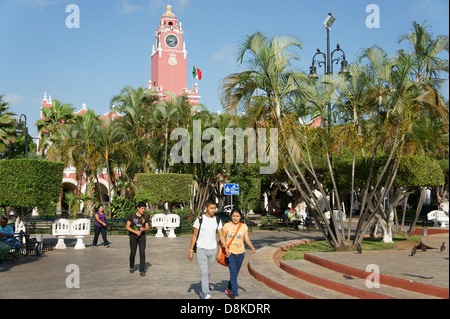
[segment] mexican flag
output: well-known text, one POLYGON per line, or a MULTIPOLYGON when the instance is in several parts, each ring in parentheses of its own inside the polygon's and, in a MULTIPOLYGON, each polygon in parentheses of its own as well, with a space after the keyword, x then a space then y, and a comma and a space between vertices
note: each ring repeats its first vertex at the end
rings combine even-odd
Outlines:
POLYGON ((193 68, 193 72, 192 70, 193 78, 196 79, 201 80, 202 78, 202 74, 201 70, 197 68, 194 65, 193 68))

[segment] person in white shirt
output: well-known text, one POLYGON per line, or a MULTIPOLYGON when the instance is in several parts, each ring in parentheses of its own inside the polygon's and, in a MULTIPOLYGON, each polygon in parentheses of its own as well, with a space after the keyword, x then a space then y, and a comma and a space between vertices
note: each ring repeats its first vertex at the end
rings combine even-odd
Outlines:
MULTIPOLYGON (((194 252, 197 251, 197 260, 199 265, 201 276, 201 283, 202 291, 199 296, 203 299, 211 299, 211 292, 209 286, 209 280, 214 262, 220 255, 217 248, 216 231, 219 235, 220 242, 226 247, 226 244, 222 228, 222 223, 219 218, 215 217, 216 205, 213 201, 207 201, 205 204, 205 213, 194 221, 194 230, 188 256, 189 260, 192 261, 194 252)), ((226 248, 227 257, 230 254, 228 248, 226 248)))

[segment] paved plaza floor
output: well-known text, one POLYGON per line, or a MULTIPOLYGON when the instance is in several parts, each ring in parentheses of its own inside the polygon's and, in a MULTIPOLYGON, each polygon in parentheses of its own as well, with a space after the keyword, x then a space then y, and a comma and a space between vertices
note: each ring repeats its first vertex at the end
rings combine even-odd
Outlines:
MULTIPOLYGON (((191 236, 185 235, 175 238, 163 238, 147 237, 146 261, 146 277, 140 277, 138 270, 138 255, 136 258, 135 273, 130 275, 128 266, 129 250, 129 236, 107 236, 112 245, 106 249, 99 238, 99 247, 92 247, 92 234, 84 239, 87 248, 80 250, 74 250, 76 239, 66 238, 67 250, 49 250, 40 256, 20 257, 17 261, 7 260, 0 264, 0 289, 4 292, 2 296, 9 299, 110 300, 114 306, 116 300, 147 299, 148 304, 170 305, 166 300, 180 300, 173 303, 172 312, 178 314, 184 305, 203 305, 206 301, 199 298, 200 286, 200 273, 196 257, 190 262, 187 257, 191 236)), ((274 264, 273 251, 265 257, 263 251, 268 249, 275 250, 280 248, 284 242, 298 242, 306 240, 317 240, 323 238, 319 231, 256 231, 250 233, 250 237, 257 251, 254 257, 248 249, 238 279, 241 302, 258 303, 268 303, 278 305, 277 312, 298 307, 302 301, 294 300, 256 279, 249 273, 248 262, 256 269, 257 264, 274 264)), ((358 267, 357 258, 362 267, 375 260, 388 274, 430 284, 448 289, 448 249, 441 255, 437 249, 410 258, 407 251, 378 252, 360 255, 353 252, 329 254, 330 260, 358 267), (439 266, 430 260, 433 256, 441 262, 439 266), (364 260, 375 255, 376 259, 364 260), (429 270, 424 274, 423 269, 429 270)), ((229 269, 216 263, 213 267, 210 283, 214 302, 234 302, 224 294, 229 278, 229 269)), ((442 237, 428 236, 429 240, 434 239, 437 243, 429 243, 435 246, 445 240, 448 246, 448 233, 442 237)), ((274 282, 281 279, 279 266, 275 272, 266 273, 274 282)), ((56 242, 56 238, 46 234, 43 240, 56 242)), ((224 308, 217 312, 223 316, 224 308)))
MULTIPOLYGON (((0 289, 8 291, 8 298, 69 299, 113 298, 176 299, 199 299, 200 285, 200 273, 196 258, 191 261, 187 259, 191 236, 182 236, 175 238, 163 238, 147 237, 146 261, 147 276, 141 277, 137 271, 133 274, 129 273, 128 259, 129 255, 129 236, 107 236, 111 244, 110 248, 105 248, 100 237, 98 247, 92 247, 92 236, 87 236, 84 240, 87 249, 74 250, 75 240, 71 237, 66 238, 67 250, 52 250, 44 253, 39 257, 34 256, 20 257, 17 261, 7 260, 0 266, 0 289), (79 288, 67 288, 76 283, 74 276, 79 270, 79 288)), ((247 251, 245 259, 238 278, 241 299, 275 299, 288 297, 266 286, 250 275, 247 268, 248 258, 251 258, 251 251, 247 251)), ((249 233, 256 249, 272 243, 299 238, 303 235, 297 231, 260 231, 249 233)), ((210 281, 213 299, 228 299, 224 292, 227 287, 229 272, 227 268, 215 263, 210 281)), ((138 254, 137 252, 135 269, 138 269, 138 254)), ((47 241, 54 236, 46 235, 47 241)))

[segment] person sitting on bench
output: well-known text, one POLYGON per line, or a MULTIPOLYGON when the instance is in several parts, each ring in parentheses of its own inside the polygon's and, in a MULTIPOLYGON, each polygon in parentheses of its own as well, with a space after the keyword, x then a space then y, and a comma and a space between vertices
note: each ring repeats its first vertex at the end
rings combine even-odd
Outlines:
POLYGON ((289 222, 294 224, 294 228, 295 230, 299 230, 299 225, 301 221, 298 219, 293 208, 290 208, 288 214, 287 212, 287 217, 289 221, 289 222))
POLYGON ((14 232, 12 228, 8 223, 8 219, 6 217, 2 217, 0 221, 0 240, 5 244, 9 245, 10 247, 15 249, 14 256, 13 256, 15 260, 16 255, 20 250, 22 245, 20 241, 14 237, 14 232))

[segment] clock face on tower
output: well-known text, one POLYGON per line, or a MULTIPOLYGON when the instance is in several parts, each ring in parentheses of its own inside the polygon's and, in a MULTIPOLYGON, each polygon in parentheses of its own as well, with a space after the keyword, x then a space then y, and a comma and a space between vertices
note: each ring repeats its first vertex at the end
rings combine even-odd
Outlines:
POLYGON ((172 35, 168 35, 165 39, 165 41, 167 45, 168 46, 172 48, 176 47, 178 43, 178 38, 174 35, 170 34, 172 35))

